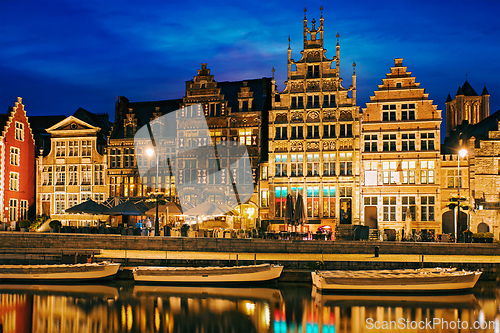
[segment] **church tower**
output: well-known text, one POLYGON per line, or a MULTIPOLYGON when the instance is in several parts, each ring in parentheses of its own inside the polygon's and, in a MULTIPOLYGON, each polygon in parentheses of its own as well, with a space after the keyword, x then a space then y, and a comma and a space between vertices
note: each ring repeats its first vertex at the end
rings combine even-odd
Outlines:
POLYGON ((333 229, 338 223, 359 224, 359 109, 356 105, 356 84, 355 63, 353 63, 352 85, 344 89, 340 75, 340 49, 338 32, 335 54, 332 59, 327 58, 324 46, 324 20, 321 7, 319 23, 313 18, 309 27, 305 8, 303 22, 303 47, 300 60, 294 61, 289 38, 286 87, 281 93, 274 91, 270 116, 269 147, 269 186, 270 194, 269 217, 276 224, 283 224, 280 229, 289 228, 285 217, 287 195, 291 194, 294 199, 300 193, 305 199, 305 211, 308 220, 306 229, 314 232, 319 225, 330 225, 333 229))
POLYGON ((446 102, 446 135, 448 138, 451 132, 464 122, 473 125, 479 122, 489 116, 489 94, 485 85, 484 87, 481 96, 478 95, 466 79, 465 83, 461 87, 460 85, 454 99, 452 99, 449 93, 446 102))

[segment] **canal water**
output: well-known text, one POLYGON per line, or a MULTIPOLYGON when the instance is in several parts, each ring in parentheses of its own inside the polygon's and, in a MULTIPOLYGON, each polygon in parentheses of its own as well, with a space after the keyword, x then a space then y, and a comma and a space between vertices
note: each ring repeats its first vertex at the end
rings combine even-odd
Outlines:
POLYGON ((23 332, 49 333, 120 332, 160 332, 221 333, 267 332, 282 333, 302 332, 306 333, 381 332, 485 332, 499 333, 500 309, 500 286, 493 282, 480 282, 470 294, 418 296, 358 295, 324 295, 317 292, 310 284, 277 284, 248 288, 231 288, 140 286, 129 281, 98 285, 0 285, 0 324, 2 333, 23 332))

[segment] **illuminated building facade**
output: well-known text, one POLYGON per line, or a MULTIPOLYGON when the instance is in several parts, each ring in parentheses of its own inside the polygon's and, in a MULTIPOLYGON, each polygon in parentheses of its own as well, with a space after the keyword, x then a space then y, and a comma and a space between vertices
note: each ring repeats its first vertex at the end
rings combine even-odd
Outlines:
POLYGON ((35 203, 35 190, 34 186, 35 170, 34 166, 35 158, 35 144, 33 134, 21 98, 18 97, 15 107, 11 108, 7 114, 0 114, 0 126, 2 129, 0 136, 0 215, 3 222, 18 222, 21 220, 28 219, 29 211, 35 203))
MULTIPOLYGON (((115 109, 115 124, 108 141, 108 182, 110 197, 144 199, 151 191, 156 191, 157 177, 155 171, 141 178, 138 167, 155 167, 156 160, 154 156, 148 158, 144 151, 135 151, 134 137, 140 128, 168 113, 178 110, 176 120, 177 136, 172 143, 159 145, 160 156, 167 154, 177 154, 179 149, 194 148, 206 145, 205 140, 210 136, 213 141, 223 145, 230 142, 236 142, 246 146, 251 163, 251 174, 232 174, 242 184, 253 184, 254 192, 249 201, 237 206, 236 211, 241 209, 244 217, 235 228, 254 228, 259 209, 257 175, 260 162, 267 159, 267 124, 268 114, 271 103, 271 79, 267 78, 226 82, 216 82, 204 62, 193 80, 186 81, 186 93, 183 99, 147 102, 130 102, 126 97, 118 97, 115 109), (198 127, 193 119, 201 114, 205 116, 208 129, 198 127), (166 152, 166 148, 175 150, 166 152)), ((159 191, 165 193, 171 200, 191 204, 193 207, 205 201, 235 205, 227 200, 228 194, 222 190, 220 180, 214 178, 218 167, 216 159, 208 160, 209 166, 194 156, 190 157, 187 151, 167 165, 169 159, 159 158, 159 191), (184 189, 181 195, 176 190, 176 184, 187 183, 196 179, 203 185, 204 191, 184 189), (175 174, 176 167, 175 163, 181 163, 180 174, 175 174)), ((230 157, 220 159, 220 168, 229 167, 230 157)))
POLYGON ((287 75, 286 87, 281 93, 277 92, 273 81, 272 109, 269 120, 269 167, 267 171, 267 179, 262 187, 269 186, 269 208, 267 214, 275 230, 287 228, 285 224, 286 198, 289 193, 295 198, 298 192, 304 197, 309 230, 314 231, 320 225, 359 224, 359 109, 356 105, 356 83, 355 64, 353 63, 352 85, 344 89, 340 75, 340 55, 339 34, 337 33, 336 55, 331 59, 327 59, 323 41, 323 18, 322 11, 318 28, 314 19, 309 29, 305 10, 304 8, 303 31, 303 50, 299 61, 292 59, 290 44, 288 48, 287 75))
POLYGON ((361 214, 364 224, 375 230, 394 229, 400 232, 404 229, 406 234, 411 230, 432 230, 439 234, 441 229, 440 162, 440 131, 441 119, 440 112, 424 90, 403 64, 403 59, 395 59, 395 64, 382 82, 363 110, 362 131, 362 145, 363 149, 361 171, 363 176, 361 196, 362 208, 361 214))
MULTIPOLYGON (((467 155, 460 159, 460 195, 467 198, 465 202, 470 208, 462 211, 460 221, 462 230, 468 229, 474 233, 493 233, 494 239, 500 239, 500 133, 500 110, 474 124, 465 123, 460 125, 447 136, 441 148, 443 156, 443 166, 447 163, 449 164, 446 176, 458 173, 458 164, 456 159, 457 153, 460 149, 467 149, 467 155), (450 160, 452 155, 453 161, 444 162, 446 158, 450 160)), ((443 188, 442 193, 443 208, 445 212, 443 216, 443 230, 446 223, 450 224, 451 217, 445 218, 446 214, 451 215, 447 211, 446 203, 452 195, 458 195, 457 188, 450 188, 452 183, 450 177, 446 183, 442 182, 443 188)))
POLYGON ((103 202, 109 196, 105 182, 105 176, 107 167, 105 150, 107 138, 110 128, 107 115, 97 115, 80 108, 73 114, 45 130, 50 136, 50 148, 46 152, 42 149, 36 161, 37 174, 36 187, 37 204, 36 209, 38 215, 45 215, 54 220, 60 220, 64 225, 79 226, 86 226, 99 217, 83 214, 65 214, 66 209, 91 199, 97 202, 103 202))
POLYGON ((452 99, 449 93, 446 102, 446 136, 448 137, 452 131, 465 122, 472 125, 476 124, 489 116, 489 98, 490 96, 485 85, 480 96, 474 90, 467 80, 466 80, 464 84, 458 88, 458 90, 454 99, 452 99))

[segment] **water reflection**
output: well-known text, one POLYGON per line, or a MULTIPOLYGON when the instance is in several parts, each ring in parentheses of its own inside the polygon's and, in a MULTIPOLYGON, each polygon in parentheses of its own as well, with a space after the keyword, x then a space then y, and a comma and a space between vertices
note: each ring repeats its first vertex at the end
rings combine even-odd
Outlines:
POLYGON ((368 332, 485 332, 500 333, 498 327, 494 329, 492 322, 498 324, 500 317, 500 290, 498 285, 480 283, 474 293, 462 295, 410 296, 323 295, 306 284, 297 285, 283 284, 269 287, 238 288, 172 287, 134 286, 131 282, 107 285, 0 285, 0 323, 5 333, 18 332, 219 332, 272 332, 276 333, 295 332, 315 333, 368 332), (437 319, 449 325, 411 327, 412 323, 435 323, 437 319), (473 329, 476 323, 486 329, 473 329), (405 327, 397 326, 404 321, 405 327))

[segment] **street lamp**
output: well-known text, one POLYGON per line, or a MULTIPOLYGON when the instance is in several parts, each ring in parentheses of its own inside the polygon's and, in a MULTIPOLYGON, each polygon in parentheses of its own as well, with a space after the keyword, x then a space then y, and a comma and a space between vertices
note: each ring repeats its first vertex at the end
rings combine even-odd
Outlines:
POLYGON ((464 158, 467 154, 467 150, 466 149, 462 149, 458 152, 457 165, 458 178, 457 189, 458 198, 457 203, 457 215, 455 229, 455 242, 459 241, 458 240, 457 237, 458 233, 458 229, 460 226, 460 204, 461 200, 460 195, 460 158, 464 158))
MULTIPOLYGON (((159 186, 159 154, 160 153, 156 152, 156 189, 158 192, 155 196, 156 198, 156 206, 155 227, 155 236, 159 236, 159 229, 158 208, 158 204, 159 186)), ((149 157, 153 156, 155 154, 155 150, 153 148, 149 148, 145 151, 149 157)))

